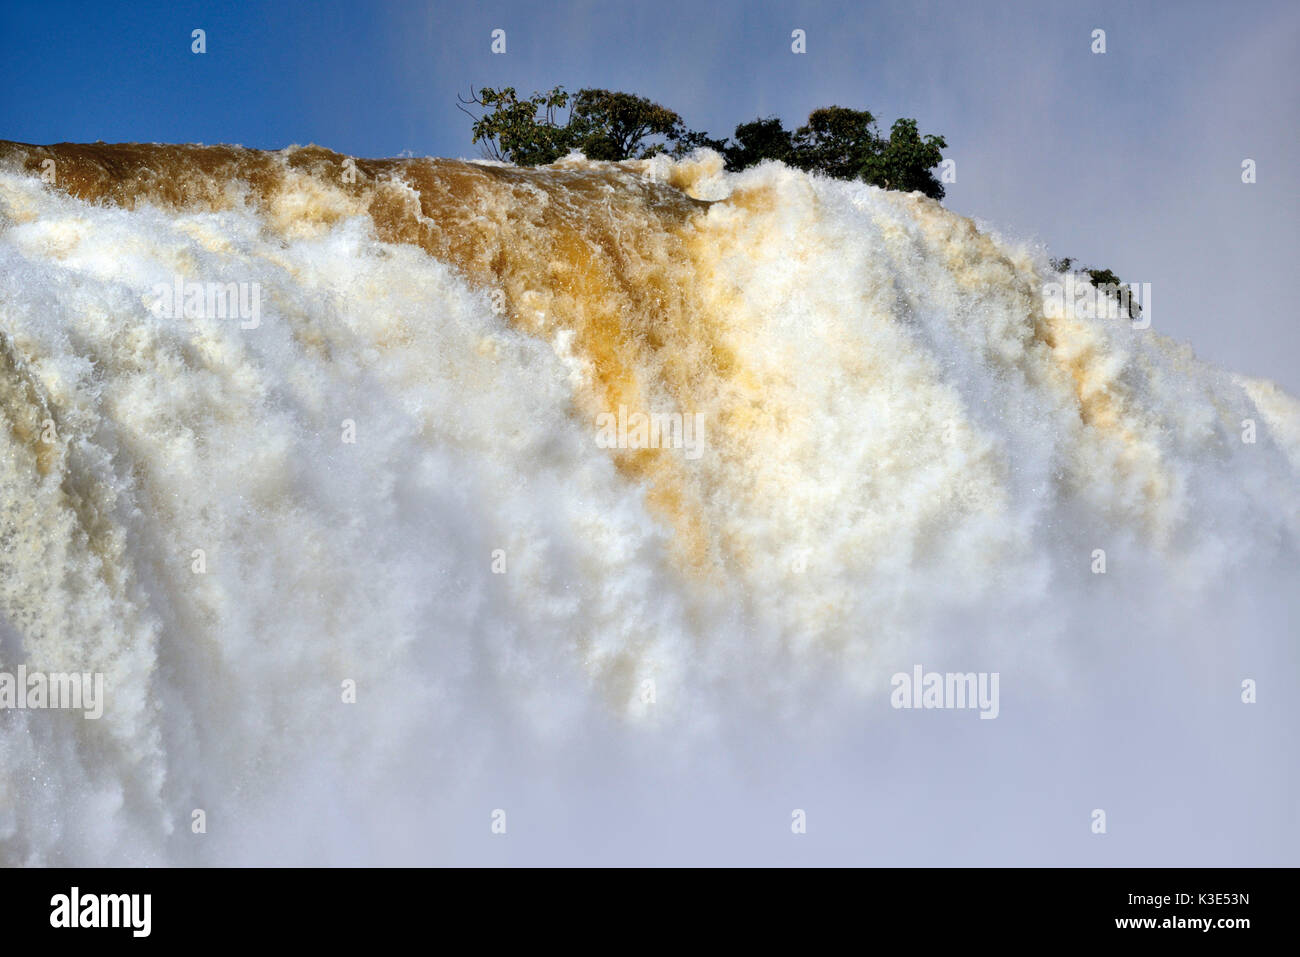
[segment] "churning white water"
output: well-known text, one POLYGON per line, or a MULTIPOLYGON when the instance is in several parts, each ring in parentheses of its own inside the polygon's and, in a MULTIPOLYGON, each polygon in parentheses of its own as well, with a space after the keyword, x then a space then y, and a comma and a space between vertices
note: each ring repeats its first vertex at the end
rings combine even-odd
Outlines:
POLYGON ((0 669, 104 674, 105 715, 37 708, 0 710, 0 863, 1295 863, 1297 543, 1300 532, 1300 405, 1271 385, 1217 371, 1162 335, 1158 289, 1145 327, 1065 314, 1046 298, 1047 254, 986 232, 928 200, 770 166, 727 175, 714 155, 613 166, 572 160, 535 172, 434 160, 351 167, 327 151, 237 152, 219 169, 174 146, 114 164, 10 143, 0 177, 0 669), (999 715, 891 707, 891 675, 924 670, 1000 674, 999 715), (603 441, 597 418, 621 409, 701 422, 696 450, 603 441), (237 289, 228 314, 183 307, 189 285, 237 289), (44 182, 39 161, 49 153, 61 178, 44 182), (1093 810, 1107 810, 1107 834, 1089 829, 1093 810))

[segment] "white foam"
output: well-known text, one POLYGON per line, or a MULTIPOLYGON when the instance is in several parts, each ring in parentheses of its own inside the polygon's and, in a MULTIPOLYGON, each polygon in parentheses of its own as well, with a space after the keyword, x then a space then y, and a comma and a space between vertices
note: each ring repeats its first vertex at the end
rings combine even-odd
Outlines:
MULTIPOLYGON (((643 171, 717 201, 698 225, 708 250, 694 282, 760 399, 749 428, 718 432, 713 452, 686 466, 709 535, 731 549, 722 580, 696 581, 670 557, 673 530, 596 444, 572 402, 589 373, 563 333, 546 343, 508 328, 483 292, 417 248, 378 243, 368 220, 354 217, 286 240, 254 210, 178 214, 87 206, 11 173, 0 176, 0 320, 12 362, 0 410, 0 665, 105 672, 109 707, 102 722, 53 713, 0 713, 0 861, 18 863, 521 860, 636 858, 772 859, 786 852, 742 835, 814 794, 840 814, 883 763, 940 779, 912 725, 887 709, 889 673, 917 662, 941 670, 1001 670, 1013 702, 995 724, 1032 737, 1029 701, 1047 708, 1058 694, 1096 716, 1126 653, 1115 639, 1147 641, 1157 659, 1182 638, 1187 661, 1223 668, 1228 697, 1246 663, 1221 662, 1223 620, 1186 635, 1195 609, 1233 621, 1265 605, 1251 624, 1269 659, 1296 599, 1275 592, 1277 575, 1293 572, 1300 515, 1293 400, 1208 367, 1154 333, 1116 322, 1056 323, 1051 348, 1040 337, 1045 254, 978 233, 930 202, 767 166, 733 177, 706 155, 698 168, 657 159, 643 171), (161 319, 147 309, 149 290, 179 274, 261 285, 262 323, 161 319), (482 842, 496 801, 520 810, 510 851, 482 842), (799 790, 762 776, 804 745, 814 770, 799 790), (55 417, 59 438, 46 453, 15 429, 55 417), (1090 574, 1092 549, 1108 549, 1109 578, 1090 574), (1258 418, 1258 443, 1240 442, 1240 420, 1258 418), (191 834, 193 809, 207 812, 208 834, 191 834), (724 200, 766 190, 767 207, 724 200), (1079 414, 1085 400, 1106 404, 1090 423, 1079 414), (357 704, 342 703, 343 680, 357 682, 357 704), (193 549, 205 550, 206 574, 191 572, 193 549), (344 420, 355 422, 356 444, 341 441, 344 420)), ((1009 743, 969 780, 1033 779, 1009 743)), ((1016 862, 1032 858, 1036 842, 1021 835, 982 849, 1016 862)), ((975 727, 942 732, 944 760, 968 750, 975 727)), ((699 393, 707 417, 735 398, 722 382, 699 393)), ((826 860, 865 846, 847 836, 826 860)))

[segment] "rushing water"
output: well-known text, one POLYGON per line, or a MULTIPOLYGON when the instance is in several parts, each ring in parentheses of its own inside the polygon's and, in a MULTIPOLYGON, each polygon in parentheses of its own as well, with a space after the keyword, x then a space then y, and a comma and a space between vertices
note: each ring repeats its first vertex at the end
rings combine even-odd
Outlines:
POLYGON ((0 710, 0 863, 449 862, 1295 863, 1297 544, 1300 533, 1300 405, 1270 384, 1220 372, 1160 335, 1160 290, 1146 311, 1151 326, 1072 315, 1049 300, 1047 252, 999 238, 926 198, 813 177, 775 165, 727 175, 715 155, 612 165, 574 159, 538 170, 444 160, 354 160, 314 147, 266 153, 230 147, 63 145, 0 144, 0 668, 103 674, 105 711, 0 710), (1001 674, 999 718, 891 708, 891 674, 924 669, 1001 674), (1088 828, 1094 808, 1110 815, 1105 837, 1088 828), (1259 702, 1241 703, 1244 679, 1258 681, 1259 702), (791 834, 793 810, 807 812, 808 834, 791 834))

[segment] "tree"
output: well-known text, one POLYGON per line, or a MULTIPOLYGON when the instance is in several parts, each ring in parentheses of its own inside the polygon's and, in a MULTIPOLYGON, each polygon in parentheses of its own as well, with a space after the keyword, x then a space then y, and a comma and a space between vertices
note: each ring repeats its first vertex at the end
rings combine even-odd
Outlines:
POLYGON ((728 169, 738 171, 766 160, 774 160, 790 165, 794 165, 794 146, 791 132, 784 129, 782 122, 779 118, 759 119, 738 125, 734 132, 735 144, 724 144, 720 151, 725 157, 728 169))
POLYGON ((592 160, 616 161, 649 157, 666 152, 679 157, 704 146, 722 153, 730 170, 739 171, 768 159, 840 179, 857 179, 890 189, 919 192, 936 199, 944 198, 945 189, 931 171, 943 160, 944 137, 919 134, 916 119, 897 119, 888 138, 880 136, 872 113, 834 105, 812 111, 806 123, 791 133, 778 117, 760 118, 736 126, 733 140, 715 140, 704 132, 689 130, 677 112, 635 94, 591 88, 570 95, 560 86, 521 100, 512 86, 500 89, 486 88, 458 100, 459 107, 473 119, 473 142, 482 144, 487 157, 527 166, 551 163, 576 149, 592 160), (469 107, 480 106, 485 112, 476 116, 469 107))
POLYGON ((687 155, 697 149, 707 148, 724 155, 728 145, 726 139, 718 140, 711 137, 705 132, 701 131, 686 130, 674 141, 671 155, 679 158, 687 155))
POLYGON ((473 119, 472 142, 481 143, 487 157, 524 166, 552 163, 576 148, 592 160, 618 161, 631 158, 646 158, 668 150, 679 156, 698 146, 722 147, 702 133, 687 130, 680 116, 670 109, 634 94, 598 89, 584 89, 572 95, 560 87, 521 100, 512 86, 500 89, 484 88, 466 98, 458 97, 458 107, 473 119), (487 112, 476 116, 469 108, 478 106, 487 112))
POLYGON ((944 187, 931 171, 942 162, 942 151, 947 145, 943 136, 931 135, 921 137, 915 119, 900 118, 892 125, 890 138, 866 158, 860 178, 885 188, 906 191, 918 191, 938 201, 946 195, 944 187))
POLYGON ((681 138, 686 132, 681 117, 674 111, 636 95, 599 89, 582 89, 575 98, 570 127, 572 144, 589 159, 612 161, 652 156, 667 149, 664 143, 647 143, 647 138, 660 137, 669 142, 681 138))
POLYGON ((876 132, 875 120, 870 112, 835 106, 815 110, 808 116, 808 122, 797 130, 794 137, 795 165, 802 169, 820 172, 834 178, 845 179, 866 178, 864 172, 880 148, 880 139, 876 132))
POLYGON ((948 145, 941 135, 920 136, 915 119, 897 119, 887 140, 879 135, 873 115, 869 111, 833 106, 812 111, 806 124, 792 134, 785 130, 779 118, 759 119, 735 127, 735 143, 723 150, 729 170, 737 171, 769 159, 838 179, 859 180, 889 189, 920 192, 934 199, 942 199, 946 190, 931 171, 942 161, 942 151, 948 145))
POLYGON ((484 87, 477 94, 472 90, 468 99, 458 97, 458 107, 473 119, 472 142, 482 143, 487 158, 528 166, 552 163, 570 151, 568 125, 556 122, 559 112, 570 105, 570 96, 559 86, 546 93, 537 93, 520 101, 513 86, 499 89, 484 87), (476 117, 467 107, 475 104, 489 111, 476 117))

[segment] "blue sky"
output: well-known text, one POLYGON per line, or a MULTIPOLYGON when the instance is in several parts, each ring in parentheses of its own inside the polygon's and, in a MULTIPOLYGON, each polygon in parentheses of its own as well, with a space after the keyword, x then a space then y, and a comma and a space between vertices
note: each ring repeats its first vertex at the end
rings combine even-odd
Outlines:
POLYGON ((539 88, 601 86, 640 93, 679 110, 690 126, 721 134, 757 115, 779 115, 795 126, 816 106, 835 104, 871 109, 885 127, 899 115, 917 117, 923 131, 945 134, 958 173, 945 204, 1020 239, 1032 240, 1153 287, 1152 328, 1193 344, 1198 353, 1237 370, 1270 377, 1300 393, 1300 321, 1290 291, 1298 249, 1300 130, 1300 4, 1254 0, 1234 3, 1046 2, 760 3, 752 0, 636 3, 253 2, 11 3, 0 10, 0 137, 30 142, 85 141, 235 142, 263 149, 312 142, 357 155, 478 156, 454 99, 472 84, 539 88), (807 54, 790 53, 790 31, 807 31, 807 54), (190 53, 192 29, 207 31, 207 54, 190 53), (507 54, 490 53, 490 33, 506 29, 507 54), (1254 158, 1259 182, 1241 184, 1240 163, 1254 158), (1091 53, 1091 32, 1106 30, 1107 53, 1091 53))

